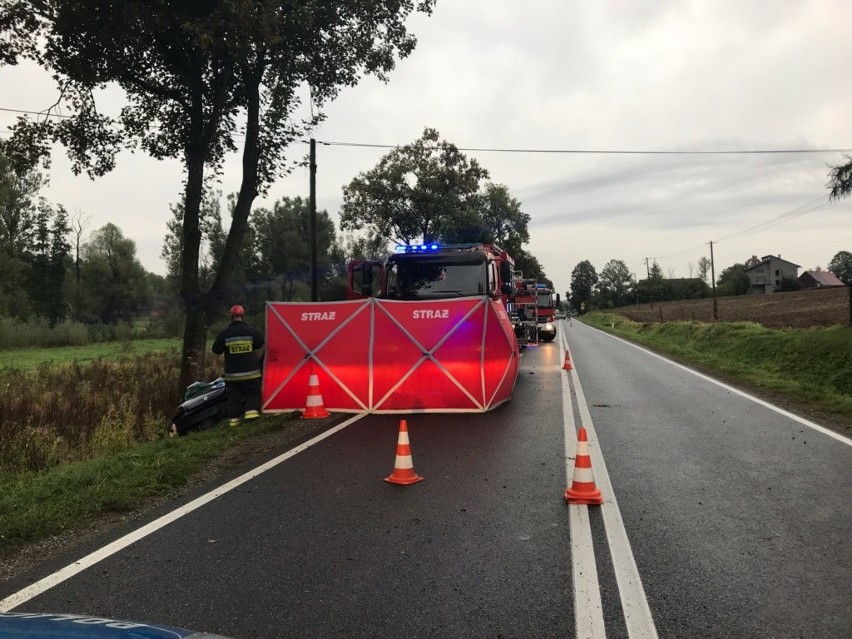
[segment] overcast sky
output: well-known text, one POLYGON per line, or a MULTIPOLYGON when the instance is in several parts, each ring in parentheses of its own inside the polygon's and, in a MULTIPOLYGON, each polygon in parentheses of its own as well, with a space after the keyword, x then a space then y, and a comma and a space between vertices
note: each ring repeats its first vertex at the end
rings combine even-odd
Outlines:
MULTIPOLYGON (((438 0, 433 16, 412 18, 409 25, 420 41, 412 55, 398 64, 387 85, 367 77, 326 108, 327 120, 314 134, 318 141, 402 145, 417 139, 427 125, 461 148, 622 151, 707 151, 852 149, 852 3, 847 0, 681 0, 673 3, 653 0, 438 0)), ((505 184, 531 217, 529 247, 562 294, 569 288, 572 269, 584 259, 600 271, 609 259, 621 259, 641 278, 646 258, 656 258, 666 275, 689 277, 713 240, 717 271, 752 256, 779 255, 807 269, 826 265, 839 250, 852 250, 852 198, 825 205, 829 167, 845 161, 842 153, 671 155, 470 151, 498 183, 505 184)), ((115 172, 94 182, 71 174, 63 152, 56 152, 45 197, 91 217, 92 230, 112 221, 137 243, 138 255, 146 269, 164 274, 160 253, 171 203, 181 198, 182 169, 177 162, 158 162, 142 154, 122 154, 115 172)), ((318 146, 317 204, 337 218, 343 184, 374 166, 387 149, 318 146)), ((45 73, 29 65, 0 69, 0 108, 43 110, 55 100, 52 82, 45 73)), ((265 204, 283 196, 308 195, 308 172, 299 168, 272 188, 265 204)), ((241 170, 237 157, 228 160, 219 189, 237 191, 241 170)), ((1 127, 13 123, 16 114, 0 112, 1 127)), ((307 145, 296 145, 290 154, 295 158, 307 152, 307 145)))

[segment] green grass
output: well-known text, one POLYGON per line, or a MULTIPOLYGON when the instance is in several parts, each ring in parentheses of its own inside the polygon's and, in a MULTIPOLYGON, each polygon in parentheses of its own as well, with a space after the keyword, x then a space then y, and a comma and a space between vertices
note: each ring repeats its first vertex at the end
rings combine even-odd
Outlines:
POLYGON ((77 528, 99 515, 111 512, 127 512, 135 509, 153 497, 172 494, 185 485, 190 477, 224 450, 247 438, 285 428, 292 429, 294 438, 311 431, 293 414, 266 417, 235 429, 223 425, 180 438, 164 438, 109 457, 62 465, 40 473, 0 474, 0 552, 6 552, 66 530, 77 528))
POLYGON ((173 350, 177 352, 181 347, 181 339, 146 339, 129 341, 92 343, 87 345, 46 348, 33 348, 6 350, 0 351, 0 369, 7 368, 23 370, 30 370, 47 363, 70 363, 76 361, 82 363, 97 360, 114 360, 130 355, 173 350))
POLYGON ((698 365, 704 370, 723 374, 728 379, 777 393, 806 408, 816 409, 848 418, 852 417, 852 328, 842 326, 806 329, 770 329, 750 322, 720 323, 676 322, 657 324, 640 324, 614 313, 594 312, 583 317, 584 322, 670 355, 681 361, 698 365))

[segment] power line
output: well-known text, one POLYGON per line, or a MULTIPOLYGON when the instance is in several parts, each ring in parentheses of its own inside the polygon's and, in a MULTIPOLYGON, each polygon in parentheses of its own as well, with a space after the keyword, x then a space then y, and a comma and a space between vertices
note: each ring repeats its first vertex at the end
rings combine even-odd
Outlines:
POLYGON ((49 113, 42 111, 37 111, 25 110, 17 109, 5 108, 0 107, 0 111, 9 112, 28 114, 35 115, 40 115, 49 117, 53 117, 70 118, 74 116, 53 113, 49 113))
MULTIPOLYGON (((818 209, 830 203, 830 199, 828 195, 822 195, 796 208, 777 216, 748 228, 733 233, 711 242, 713 244, 717 244, 723 241, 768 225, 774 223, 781 223, 789 221, 818 209)), ((673 254, 651 257, 644 259, 652 260, 665 259, 679 256, 703 247, 707 245, 706 242, 673 254)))
POLYGON ((829 203, 829 195, 822 195, 792 210, 748 228, 713 241, 718 244, 722 241, 736 236, 745 233, 749 232, 772 223, 783 221, 788 221, 822 207, 829 203), (801 210, 821 201, 822 202, 806 210, 801 210))
MULTIPOLYGON (((852 149, 843 148, 831 149, 812 149, 740 150, 619 150, 593 149, 540 149, 518 148, 455 147, 458 151, 479 152, 561 154, 591 154, 654 155, 711 155, 734 154, 797 154, 850 152, 852 149)), ((324 141, 317 140, 318 144, 329 146, 359 147, 370 148, 400 148, 400 145, 330 141, 324 141)), ((440 144, 440 146, 424 147, 429 150, 441 150, 449 148, 440 144)))
MULTIPOLYGON (((625 155, 744 155, 767 154, 794 154, 839 153, 852 152, 852 148, 812 149, 775 149, 771 150, 763 149, 719 150, 648 150, 638 149, 634 150, 618 149, 549 149, 515 148, 467 147, 455 147, 458 151, 475 152, 514 153, 537 154, 590 154, 625 155)), ((315 140, 317 144, 331 146, 400 149, 400 145, 387 144, 315 140)), ((53 117, 70 118, 74 116, 46 112, 0 107, 0 111, 53 117)), ((424 147, 428 150, 443 150, 449 147, 443 145, 424 147)), ((307 145, 311 140, 301 140, 307 145)), ((236 134, 235 137, 242 137, 242 134, 236 134)))

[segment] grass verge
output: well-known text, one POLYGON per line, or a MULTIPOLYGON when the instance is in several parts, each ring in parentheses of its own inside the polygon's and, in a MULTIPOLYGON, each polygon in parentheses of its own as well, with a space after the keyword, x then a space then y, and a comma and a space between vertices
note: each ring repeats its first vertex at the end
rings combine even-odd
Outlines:
POLYGON ((181 438, 166 438, 144 444, 112 456, 61 465, 38 473, 7 473, 0 476, 0 555, 15 551, 23 546, 62 532, 79 528, 95 518, 107 513, 126 513, 137 509, 152 498, 176 494, 190 479, 225 450, 247 439, 288 428, 293 430, 293 439, 308 430, 293 414, 269 416, 238 428, 229 428, 225 424, 181 438))
POLYGON ((852 424, 852 329, 842 326, 806 329, 772 329, 750 322, 721 323, 677 322, 658 324, 637 323, 615 313, 595 312, 583 316, 583 322, 651 348, 682 362, 692 364, 705 371, 718 374, 727 380, 740 383, 748 387, 764 390, 785 398, 809 412, 814 411, 838 418, 841 423, 852 424))
POLYGON ((88 362, 99 360, 114 360, 130 355, 172 351, 179 352, 181 345, 181 339, 144 339, 131 341, 111 342, 102 342, 76 346, 13 349, 0 351, 0 369, 30 370, 42 365, 53 363, 88 362))

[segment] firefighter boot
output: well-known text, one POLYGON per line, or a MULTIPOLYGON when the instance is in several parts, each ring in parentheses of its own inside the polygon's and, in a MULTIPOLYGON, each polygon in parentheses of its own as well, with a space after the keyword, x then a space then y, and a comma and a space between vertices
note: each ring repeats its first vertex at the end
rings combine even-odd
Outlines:
POLYGON ((235 417, 237 418, 230 418, 228 419, 228 423, 230 427, 234 427, 239 426, 240 422, 240 417, 235 417))
POLYGON ((259 418, 261 416, 259 412, 256 410, 250 409, 252 410, 247 410, 244 415, 244 420, 247 421, 259 418))

